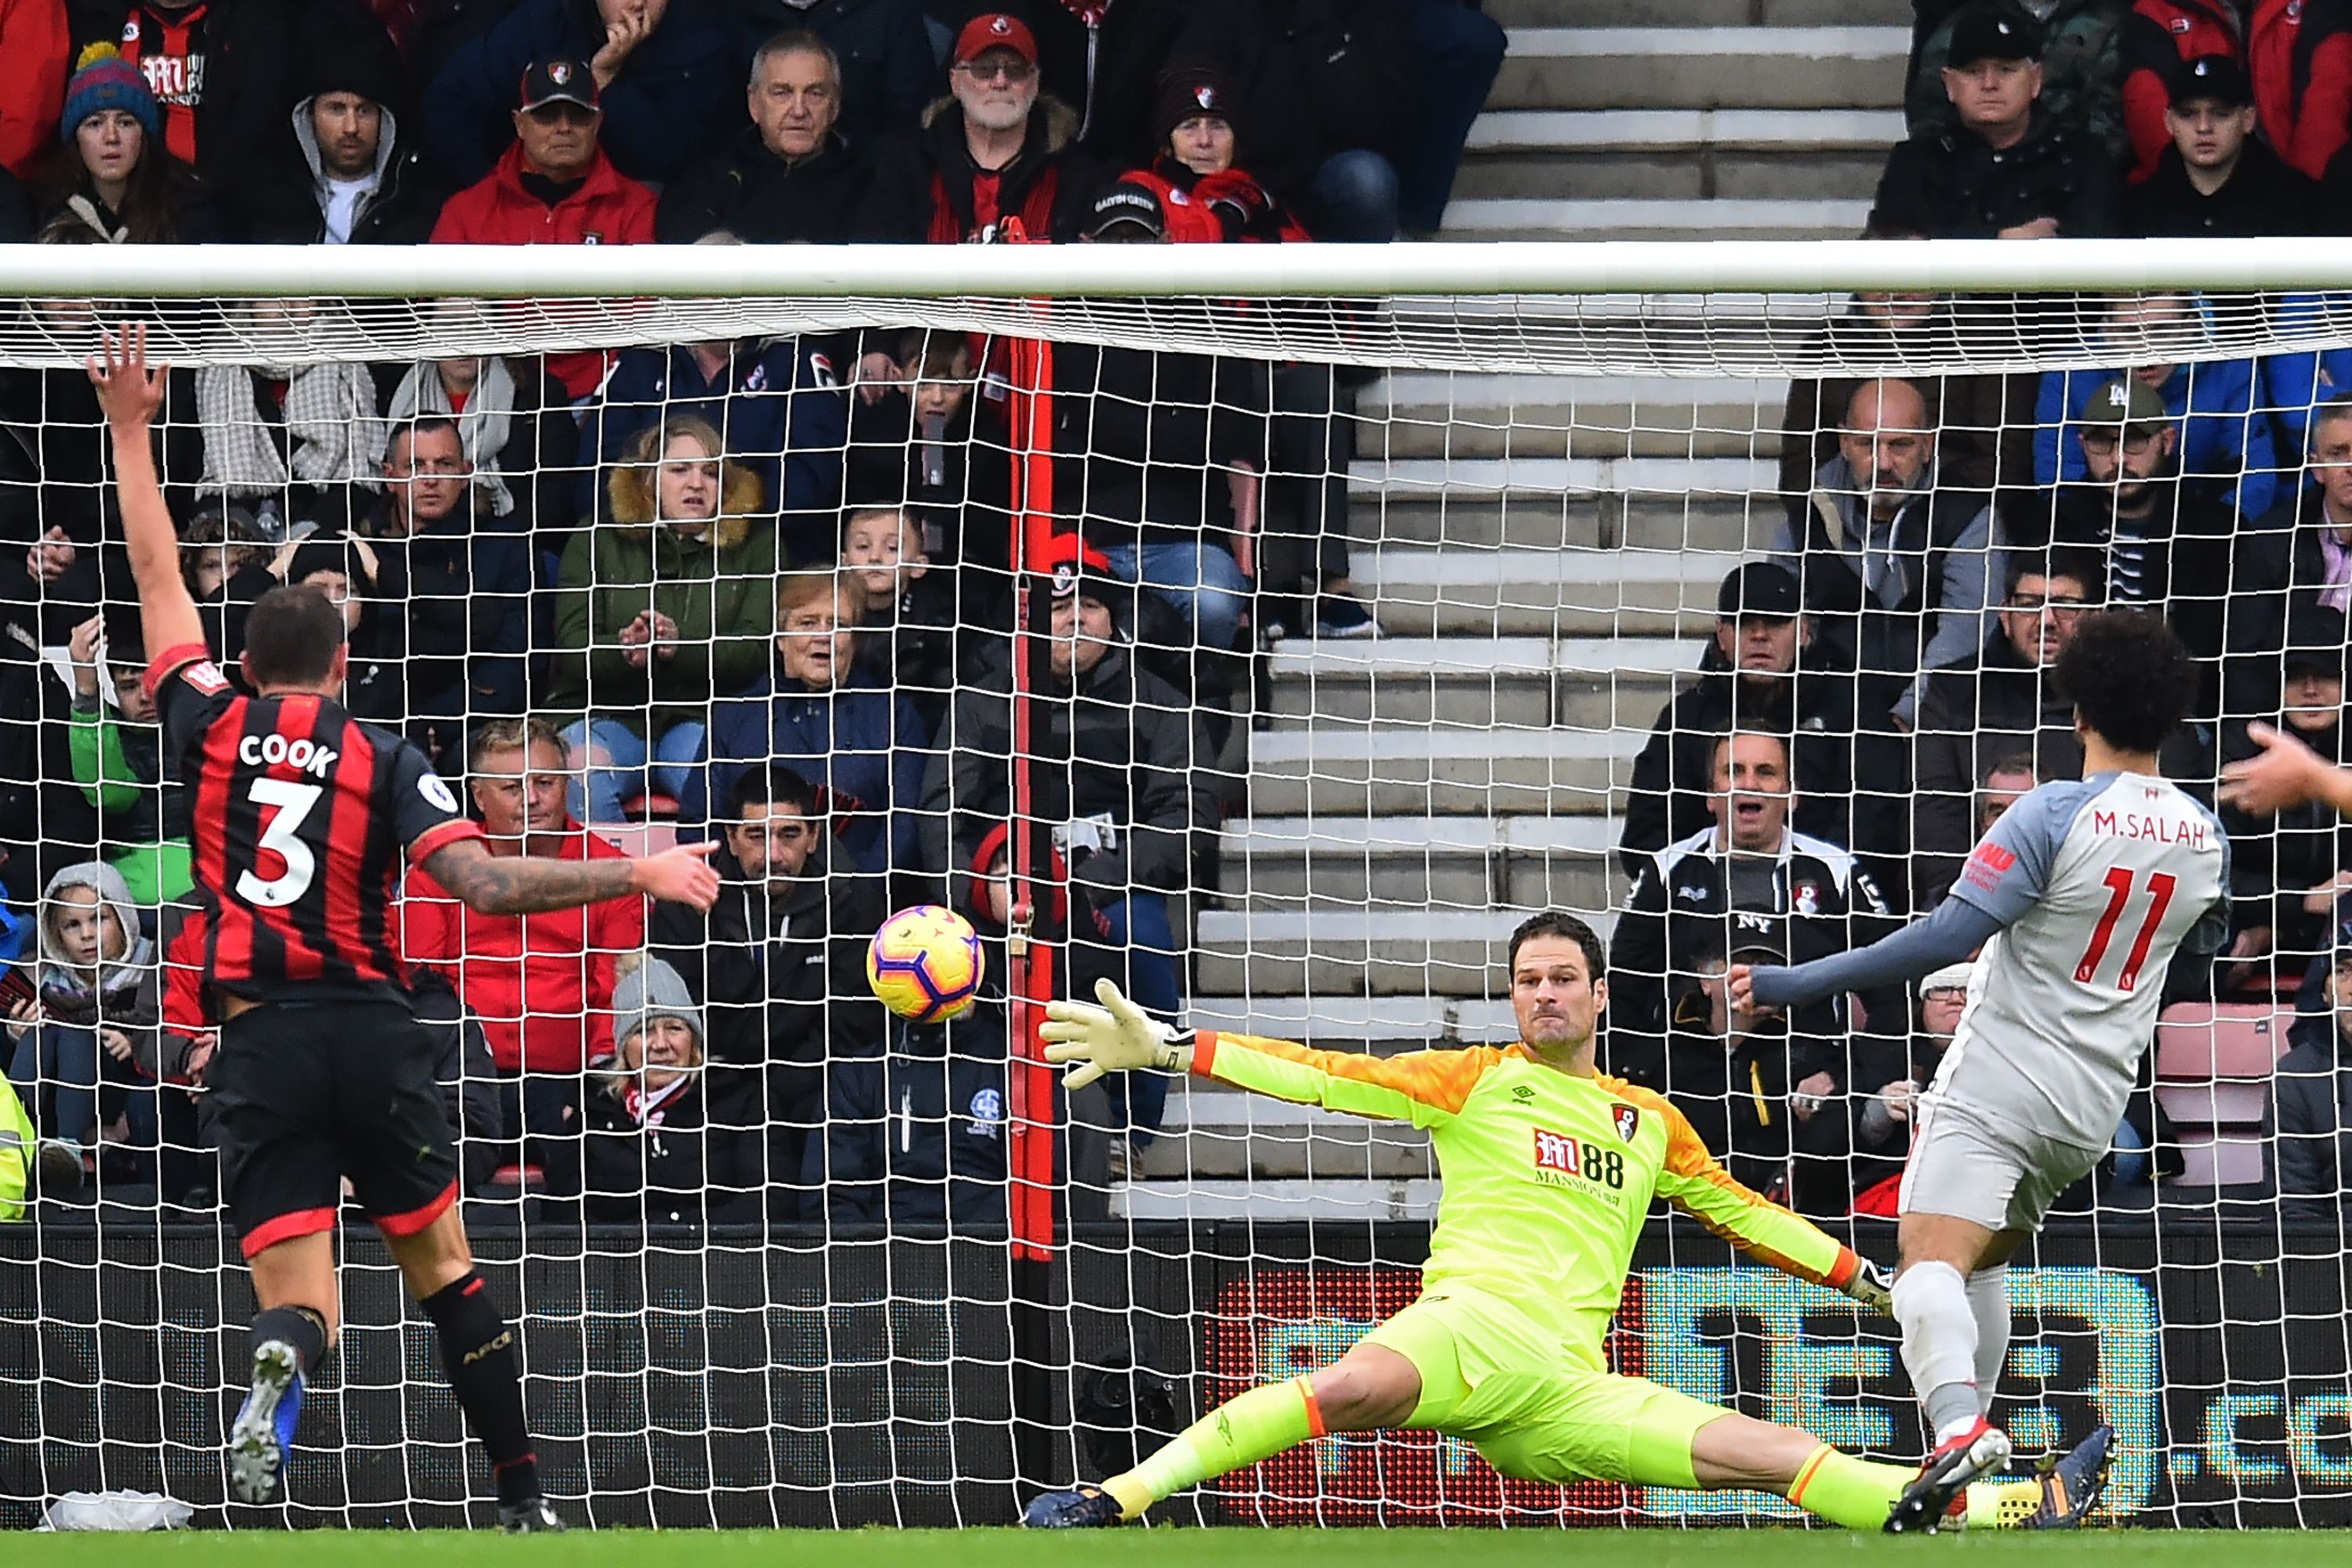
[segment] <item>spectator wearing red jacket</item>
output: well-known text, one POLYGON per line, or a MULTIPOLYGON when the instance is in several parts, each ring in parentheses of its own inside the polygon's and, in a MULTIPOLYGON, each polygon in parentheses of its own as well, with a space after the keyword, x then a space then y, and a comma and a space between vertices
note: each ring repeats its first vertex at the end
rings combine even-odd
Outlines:
MULTIPOLYGON (((619 954, 641 950, 646 927, 644 900, 633 895, 574 910, 522 916, 488 916, 467 910, 420 867, 411 870, 401 906, 403 954, 409 966, 439 973, 482 1024, 501 1083, 506 1134, 535 1141, 525 1158, 541 1165, 554 1194, 576 1191, 579 1110, 583 1070, 614 1054, 612 1004, 619 954)), ((494 855, 581 859, 623 858, 621 851, 570 818, 565 807, 565 749, 551 726, 538 719, 488 723, 478 731, 469 753, 470 791, 494 855)))
POLYGON ((2151 177, 2174 140, 2166 120, 2176 73, 2185 62, 2220 56, 2242 62, 2242 26, 2231 0, 2136 0, 2124 34, 2122 100, 2126 129, 2132 148, 2132 163, 2126 180, 2134 185, 2151 177))
MULTIPOLYGON (((653 243, 656 199, 648 188, 618 174, 598 143, 602 120, 594 76, 583 61, 555 59, 534 64, 524 75, 513 120, 517 138, 488 175, 447 201, 431 235, 432 243, 520 245, 541 244, 583 245, 653 243)), ((603 353, 589 352, 549 356, 547 368, 573 398, 587 396, 601 381, 605 363, 603 353)))
POLYGON ((2333 0, 2254 0, 2248 27, 2245 58, 2263 133, 2289 166, 2314 180, 2324 179, 2352 134, 2352 8, 2333 0))
POLYGON ((1040 94, 1037 46, 1027 25, 1013 16, 992 13, 972 18, 957 36, 950 75, 951 96, 928 109, 921 132, 884 151, 853 231, 856 237, 884 242, 956 244, 986 235, 1004 219, 1016 217, 1029 238, 1074 238, 1099 186, 1099 171, 1072 145, 1079 129, 1077 113, 1057 100, 1040 94))
POLYGON ((34 176, 56 133, 62 107, 70 51, 70 37, 63 0, 0 0, 0 168, 26 181, 34 176))

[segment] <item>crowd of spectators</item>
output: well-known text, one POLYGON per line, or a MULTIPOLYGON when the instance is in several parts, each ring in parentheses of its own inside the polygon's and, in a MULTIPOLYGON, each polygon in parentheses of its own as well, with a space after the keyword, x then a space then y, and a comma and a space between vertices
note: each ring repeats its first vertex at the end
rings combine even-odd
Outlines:
MULTIPOLYGON (((1109 350, 1064 355, 1049 385, 1062 536, 1034 582, 1056 641, 1033 710, 1014 718, 1012 436, 1003 347, 958 333, 889 331, 398 363, 316 363, 303 305, 231 306, 254 363, 173 373, 157 453, 208 638, 235 672, 247 606, 278 582, 315 584, 345 610, 355 714, 406 731, 457 784, 501 855, 611 856, 615 835, 711 837, 726 892, 708 917, 618 900, 578 912, 484 920, 413 872, 397 916, 422 1007, 446 1028, 473 1187, 495 1180, 599 1219, 1003 1220, 1007 759, 1021 725, 1049 737, 1040 865, 1053 908, 1020 921, 1165 1011, 1182 1005, 1182 889, 1219 805, 1204 769, 1247 696, 1248 657, 1271 635, 1368 636, 1347 572, 1347 382, 1330 367, 1109 350), (859 949, 888 907, 950 899, 991 935, 992 997, 947 1026, 896 1025, 865 996, 859 949), (1267 479, 1281 455, 1309 478, 1267 479)), ((1505 44, 1500 25, 1450 0, 0 0, 0 242, 382 245, 1384 241, 1433 233, 1505 44)), ((0 373, 1 447, 0 727, 26 758, 0 796, 15 967, 6 1065, 43 1136, 81 1148, 88 1170, 201 1200, 211 1176, 156 1120, 194 1126, 211 1027, 193 986, 159 997, 163 952, 191 956, 189 802, 160 745, 94 405, 74 373, 0 373)), ((1137 1145, 1159 1124, 1156 1096, 1115 1112, 1137 1145)), ((449 303, 443 325, 493 325, 503 307, 449 303)), ((46 304, 56 330, 88 331, 88 307, 46 304)))

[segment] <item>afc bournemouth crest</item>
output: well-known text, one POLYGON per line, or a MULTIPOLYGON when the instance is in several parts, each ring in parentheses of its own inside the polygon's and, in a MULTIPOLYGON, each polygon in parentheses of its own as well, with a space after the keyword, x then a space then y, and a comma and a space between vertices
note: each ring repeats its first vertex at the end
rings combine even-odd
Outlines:
POLYGON ((1622 1142, 1629 1144, 1634 1140, 1640 1126, 1640 1112, 1637 1108, 1622 1102, 1613 1102, 1613 1125, 1622 1142))

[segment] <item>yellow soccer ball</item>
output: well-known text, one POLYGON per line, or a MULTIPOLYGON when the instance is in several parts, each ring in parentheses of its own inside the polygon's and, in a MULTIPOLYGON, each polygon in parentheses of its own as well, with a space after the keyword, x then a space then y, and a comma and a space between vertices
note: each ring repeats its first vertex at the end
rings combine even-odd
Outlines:
POLYGON ((919 905, 898 911, 882 925, 870 944, 866 963, 867 978, 874 994, 896 1016, 921 1024, 943 1022, 970 1011, 983 978, 984 960, 978 935, 966 918, 940 905, 919 905))

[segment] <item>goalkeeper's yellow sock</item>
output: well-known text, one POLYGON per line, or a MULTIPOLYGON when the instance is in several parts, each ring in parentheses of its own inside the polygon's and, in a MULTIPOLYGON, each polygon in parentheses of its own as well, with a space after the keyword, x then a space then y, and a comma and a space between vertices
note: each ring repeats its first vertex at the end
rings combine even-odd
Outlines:
POLYGON ((1877 1530, 1883 1527, 1894 1504, 1917 1475, 1916 1468, 1866 1461, 1844 1454, 1825 1443, 1808 1458, 1784 1494, 1790 1502, 1833 1523, 1855 1530, 1877 1530))
POLYGON ((1131 1470, 1104 1482, 1104 1489, 1120 1504, 1125 1520, 1136 1520, 1152 1504, 1206 1479, 1261 1461, 1326 1433, 1307 1377, 1249 1390, 1197 1421, 1131 1470))
MULTIPOLYGON (((1857 1530, 1882 1529, 1895 1501, 1917 1475, 1916 1468, 1857 1459, 1824 1444, 1806 1462, 1785 1494, 1790 1501, 1833 1523, 1857 1530)), ((1967 1487, 1964 1517, 1953 1522, 1972 1529, 2012 1529, 2029 1520, 2041 1506, 2042 1489, 2038 1480, 1981 1480, 1967 1487)))

